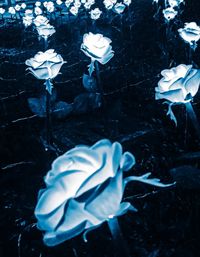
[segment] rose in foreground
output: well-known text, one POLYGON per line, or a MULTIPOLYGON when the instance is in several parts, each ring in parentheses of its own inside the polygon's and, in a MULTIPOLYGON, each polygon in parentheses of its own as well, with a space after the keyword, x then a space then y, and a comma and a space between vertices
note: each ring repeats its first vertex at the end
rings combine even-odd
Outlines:
POLYGON ((44 243, 49 246, 53 246, 78 235, 85 230, 92 229, 113 218, 124 214, 129 210, 137 211, 129 202, 122 202, 123 195, 126 184, 130 181, 137 181, 147 183, 156 186, 166 187, 170 185, 164 185, 157 179, 149 179, 150 172, 140 177, 133 176, 123 179, 123 175, 124 171, 128 171, 135 163, 135 158, 131 153, 127 152, 123 153, 121 144, 117 142, 112 144, 109 140, 104 139, 99 141, 91 147, 85 146, 78 146, 65 153, 54 161, 51 169, 47 174, 45 178, 46 188, 40 191, 37 205, 35 211, 35 215, 38 221, 38 228, 45 232, 44 237, 44 243))

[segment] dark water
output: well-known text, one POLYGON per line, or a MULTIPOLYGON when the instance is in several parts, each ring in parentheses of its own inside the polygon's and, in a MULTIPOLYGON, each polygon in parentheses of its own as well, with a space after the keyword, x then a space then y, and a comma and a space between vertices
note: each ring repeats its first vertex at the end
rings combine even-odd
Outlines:
MULTIPOLYGON (((177 129, 166 115, 167 106, 154 100, 154 89, 160 77, 160 70, 186 62, 185 45, 178 37, 167 43, 170 54, 167 59, 163 52, 163 47, 166 43, 165 26, 162 20, 157 23, 153 18, 154 12, 150 0, 134 1, 131 7, 128 22, 124 16, 121 22, 117 17, 110 26, 104 20, 97 22, 96 27, 88 25, 91 31, 99 32, 112 39, 112 46, 115 52, 114 58, 106 65, 100 67, 105 102, 103 108, 95 109, 90 97, 82 85, 82 76, 85 71, 89 61, 80 50, 82 35, 88 31, 86 25, 80 20, 71 21, 71 25, 56 25, 57 31, 50 41, 49 47, 54 48, 68 63, 62 67, 62 74, 56 78, 54 83, 57 101, 63 101, 75 106, 71 114, 64 113, 53 117, 53 131, 54 139, 61 153, 79 144, 90 145, 103 138, 121 142, 124 148, 135 155, 137 162, 130 174, 142 174, 148 171, 165 182, 177 180, 177 186, 163 190, 133 183, 128 186, 124 196, 140 211, 136 213, 129 213, 118 219, 132 257, 199 257, 200 223, 200 187, 199 168, 200 162, 199 143, 194 130, 186 116, 184 106, 179 106, 174 108, 178 121, 177 129)), ((0 162, 0 257, 53 257, 57 256, 82 257, 114 256, 112 240, 106 224, 88 235, 88 244, 84 243, 81 236, 75 238, 54 248, 48 248, 43 245, 42 234, 34 225, 36 221, 33 213, 37 200, 37 191, 44 186, 43 178, 56 156, 54 152, 45 152, 43 143, 45 121, 31 112, 27 100, 32 97, 39 97, 45 93, 42 83, 26 72, 25 60, 31 57, 38 51, 43 50, 42 42, 38 42, 37 35, 28 30, 24 32, 22 24, 12 24, 0 27, 0 162)), ((173 26, 174 31, 188 21, 199 21, 200 6, 198 0, 187 3, 178 25, 173 26)), ((198 117, 200 117, 199 93, 194 100, 194 107, 198 117)), ((200 47, 194 55, 195 65, 200 66, 200 47)))

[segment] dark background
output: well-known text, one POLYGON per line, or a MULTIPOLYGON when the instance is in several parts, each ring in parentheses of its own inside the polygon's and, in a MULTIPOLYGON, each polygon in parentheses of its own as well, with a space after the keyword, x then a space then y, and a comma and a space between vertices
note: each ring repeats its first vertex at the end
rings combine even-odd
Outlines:
MULTIPOLYGON (((130 174, 141 174, 152 171, 153 176, 161 178, 165 182, 177 180, 177 186, 166 189, 159 189, 135 183, 129 184, 124 196, 138 209, 139 213, 129 213, 119 218, 120 225, 131 255, 135 257, 199 257, 200 205, 200 156, 198 139, 183 106, 173 107, 178 121, 177 129, 166 115, 167 106, 155 101, 154 89, 160 78, 161 70, 183 63, 187 64, 187 47, 177 34, 177 29, 183 26, 184 22, 196 21, 200 25, 200 0, 188 0, 179 19, 171 25, 173 35, 167 40, 165 34, 166 24, 162 18, 153 19, 155 11, 150 0, 133 0, 131 7, 122 17, 116 16, 110 25, 106 19, 100 19, 93 27, 88 18, 87 25, 81 18, 70 21, 70 24, 59 25, 59 21, 52 21, 58 31, 51 37, 49 46, 62 55, 67 64, 62 67, 62 74, 55 79, 54 84, 57 101, 63 101, 72 105, 74 109, 68 115, 66 111, 53 117, 53 131, 54 139, 61 153, 68 150, 78 144, 90 145, 103 138, 119 141, 124 147, 135 155, 137 162, 130 174), (82 84, 82 77, 90 60, 80 50, 83 34, 90 31, 99 32, 112 39, 112 45, 115 55, 109 63, 100 67, 105 102, 103 108, 94 108, 92 95, 87 93, 82 84)), ((6 26, 2 24, 0 30, 0 257, 53 257, 58 256, 79 257, 91 257, 114 256, 112 240, 106 223, 88 235, 88 244, 84 243, 81 235, 54 248, 48 248, 43 245, 41 232, 36 229, 35 224, 34 210, 37 200, 37 194, 40 188, 44 187, 43 177, 50 168, 52 162, 56 157, 55 152, 45 152, 43 143, 45 120, 32 113, 27 100, 32 97, 41 97, 44 93, 43 82, 36 79, 26 71, 25 60, 33 56, 39 51, 43 50, 42 42, 38 42, 37 35, 30 29, 25 30, 19 22, 12 22, 6 26)), ((195 97, 193 105, 198 118, 200 116, 200 97, 199 92, 195 97)), ((200 66, 200 46, 194 54, 194 67, 200 66)))

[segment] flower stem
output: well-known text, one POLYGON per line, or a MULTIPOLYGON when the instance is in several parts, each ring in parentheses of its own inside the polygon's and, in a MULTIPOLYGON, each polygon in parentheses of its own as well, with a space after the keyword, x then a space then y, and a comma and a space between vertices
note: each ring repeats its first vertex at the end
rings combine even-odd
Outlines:
POLYGON ((102 98, 103 96, 103 90, 101 82, 100 74, 98 61, 95 61, 94 63, 95 67, 97 80, 97 84, 98 90, 101 95, 102 98))
POLYGON ((48 47, 48 40, 45 36, 44 41, 44 50, 46 51, 48 47))
POLYGON ((51 98, 50 100, 51 96, 50 94, 46 89, 46 149, 44 150, 48 151, 50 148, 52 141, 51 143, 52 139, 51 124, 51 104, 50 102, 51 98))
POLYGON ((200 127, 199 122, 197 118, 196 114, 191 103, 192 102, 189 102, 185 104, 186 108, 186 110, 190 119, 191 120, 194 127, 196 131, 197 135, 200 141, 200 127))
POLYGON ((193 50, 189 44, 188 55, 188 64, 192 64, 193 54, 193 50))
POLYGON ((113 238, 114 244, 116 251, 116 257, 130 257, 127 246, 125 242, 118 222, 118 218, 117 217, 113 217, 108 220, 108 225, 113 238))

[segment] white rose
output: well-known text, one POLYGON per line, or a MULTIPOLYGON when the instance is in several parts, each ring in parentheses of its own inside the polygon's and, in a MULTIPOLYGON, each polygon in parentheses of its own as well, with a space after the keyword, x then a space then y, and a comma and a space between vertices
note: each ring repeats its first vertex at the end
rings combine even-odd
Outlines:
POLYGON ((37 6, 36 8, 35 6, 34 12, 36 16, 37 14, 37 16, 42 14, 43 12, 41 8, 37 6))
POLYGON ((45 52, 38 52, 33 58, 26 60, 25 64, 30 67, 28 68, 27 68, 35 77, 42 80, 46 80, 55 78, 58 74, 62 66, 65 62, 64 63, 62 56, 53 51, 55 50, 54 49, 50 49, 45 52))
POLYGON ((178 13, 178 12, 171 7, 167 8, 163 10, 163 14, 166 20, 168 21, 174 19, 178 13))
POLYGON ((5 12, 5 9, 4 8, 0 8, 0 13, 2 16, 5 12))
POLYGON ((26 4, 24 3, 22 3, 21 6, 22 9, 25 9, 26 8, 26 4))
POLYGON ((160 73, 163 77, 158 83, 158 87, 156 87, 155 92, 156 90, 155 96, 156 100, 163 99, 165 99, 172 103, 185 103, 191 101, 192 99, 196 94, 199 88, 200 82, 200 70, 198 69, 194 69, 193 70, 192 65, 186 65, 182 64, 178 66, 171 69, 164 70, 160 73))
POLYGON ((46 25, 50 22, 49 21, 45 16, 39 15, 34 19, 34 24, 37 26, 46 25))
POLYGON ((26 27, 30 26, 33 22, 33 16, 28 15, 26 16, 25 16, 21 19, 23 19, 23 23, 25 27, 26 27))
POLYGON ((114 5, 112 1, 110 0, 104 0, 103 2, 105 7, 107 8, 105 9, 109 9, 108 10, 113 8, 113 4, 114 5))
POLYGON ((78 14, 79 9, 77 7, 73 6, 72 6, 69 11, 71 11, 69 12, 75 16, 78 14))
POLYGON ((102 13, 102 10, 101 12, 99 8, 94 8, 96 9, 91 10, 90 15, 91 19, 95 20, 99 19, 102 13))
POLYGON ((12 15, 16 14, 16 11, 14 7, 9 7, 8 12, 12 15))
POLYGON ((116 3, 113 8, 114 12, 118 13, 119 14, 123 13, 126 7, 126 5, 124 5, 124 4, 120 2, 121 3, 116 3))
POLYGON ((89 57, 94 61, 96 60, 102 64, 106 64, 114 55, 114 51, 112 50, 112 46, 109 44, 112 42, 109 38, 105 37, 101 34, 94 34, 90 32, 88 33, 90 34, 84 34, 83 38, 83 42, 81 46, 81 50, 89 57))
POLYGON ((185 27, 178 30, 179 34, 185 42, 189 43, 193 47, 200 38, 200 28, 195 22, 191 22, 189 23, 185 23, 185 27))
POLYGON ((44 240, 46 245, 53 246, 78 235, 86 229, 92 228, 101 224, 110 218, 124 214, 130 209, 135 210, 130 204, 122 201, 125 185, 123 178, 123 172, 129 170, 135 163, 135 157, 129 152, 122 153, 122 147, 118 142, 112 143, 108 140, 101 140, 91 147, 85 146, 76 147, 62 155, 53 162, 51 170, 47 174, 45 178, 46 188, 39 193, 39 197, 35 212, 36 217, 38 221, 38 229, 45 231, 44 240))
POLYGON ((168 5, 169 3, 170 7, 174 7, 172 8, 177 7, 184 1, 184 0, 168 0, 168 5))
POLYGON ((51 36, 56 32, 54 26, 50 25, 51 24, 47 24, 45 25, 37 26, 36 28, 39 35, 40 36, 46 39, 51 36))

